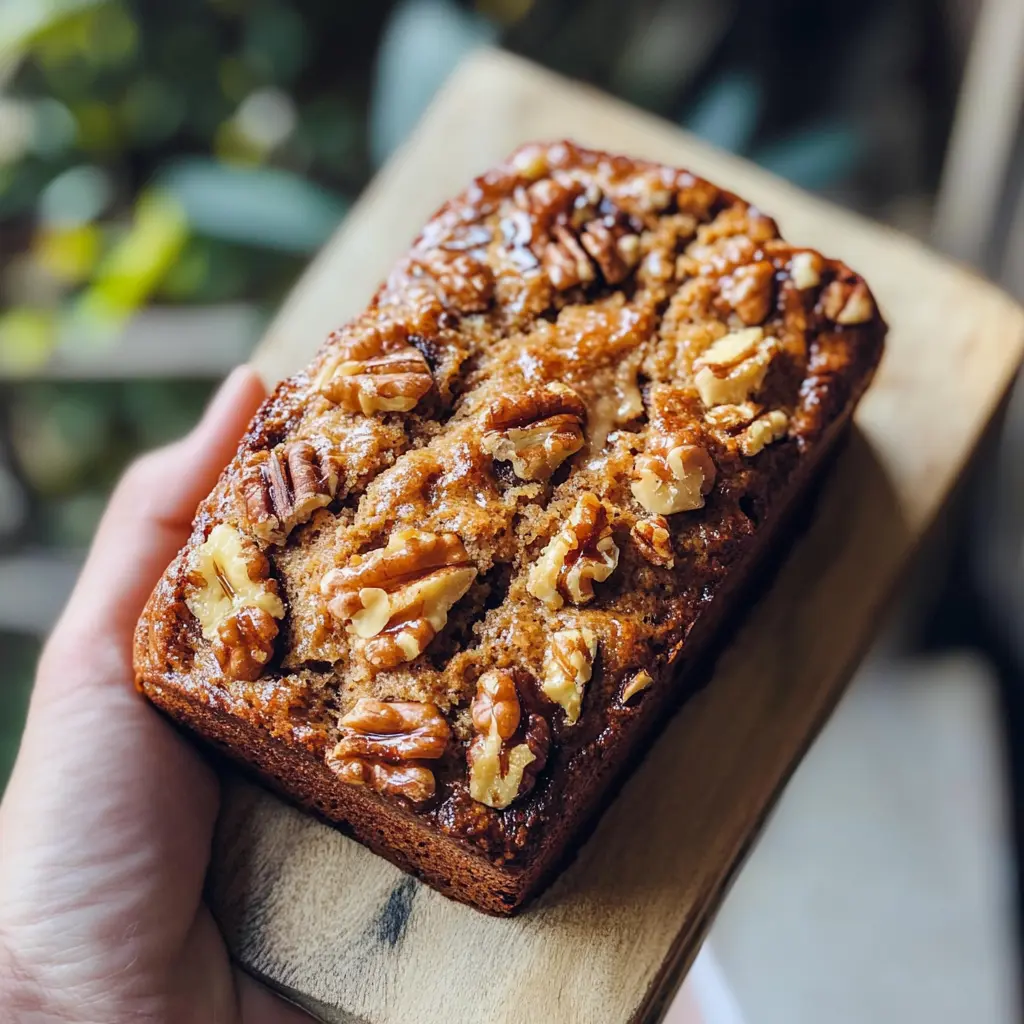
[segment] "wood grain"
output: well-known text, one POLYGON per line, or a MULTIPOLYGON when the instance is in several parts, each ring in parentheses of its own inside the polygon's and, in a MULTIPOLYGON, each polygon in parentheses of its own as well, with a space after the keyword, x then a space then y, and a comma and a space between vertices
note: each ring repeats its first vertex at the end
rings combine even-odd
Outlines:
POLYGON ((845 259, 868 277, 893 328, 878 379, 858 412, 855 430, 818 499, 811 525, 718 661, 711 683, 673 719, 573 864, 540 901, 518 918, 498 921, 446 900, 356 844, 244 782, 228 780, 209 887, 211 902, 239 961, 331 1022, 446 1024, 578 1021, 599 1024, 657 1020, 692 957, 727 886, 781 788, 836 702, 902 569, 960 473, 1020 360, 1024 341, 1024 313, 999 291, 905 238, 830 207, 641 113, 502 54, 486 52, 460 68, 408 144, 385 169, 301 282, 270 329, 256 362, 270 380, 302 367, 328 330, 362 307, 387 269, 439 202, 527 138, 573 137, 582 143, 686 166, 750 199, 778 218, 786 237, 845 259))

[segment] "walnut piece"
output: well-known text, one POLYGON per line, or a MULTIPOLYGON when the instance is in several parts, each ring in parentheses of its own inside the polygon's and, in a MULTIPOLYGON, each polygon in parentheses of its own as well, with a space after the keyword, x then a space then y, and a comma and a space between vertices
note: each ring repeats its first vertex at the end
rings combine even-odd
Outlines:
POLYGON ((720 338, 694 362, 695 383, 703 403, 709 408, 724 404, 740 404, 746 402, 763 384, 773 352, 773 339, 765 337, 761 327, 751 327, 720 338))
POLYGON ((368 554, 344 568, 330 570, 321 580, 321 592, 333 617, 347 624, 348 631, 365 640, 364 651, 367 660, 378 669, 391 668, 417 658, 446 623, 449 610, 469 589, 477 574, 459 537, 452 533, 435 534, 415 529, 403 529, 392 534, 387 545, 368 554))
POLYGON ((435 785, 433 773, 428 767, 410 762, 438 759, 443 756, 451 735, 449 724, 435 704, 415 702, 385 702, 369 698, 360 698, 349 713, 340 719, 341 739, 327 757, 327 763, 343 781, 352 784, 367 785, 383 795, 400 795, 415 803, 425 802, 434 795, 435 785))
POLYGON ((394 765, 383 762, 366 761, 360 758, 336 758, 331 751, 326 759, 328 765, 343 782, 354 785, 365 785, 383 796, 400 796, 415 804, 421 804, 430 800, 435 792, 435 779, 432 771, 424 766, 413 764, 394 765))
POLYGON ((542 388, 530 389, 523 394, 499 399, 490 409, 485 420, 485 432, 481 440, 481 448, 498 461, 509 461, 517 477, 524 480, 547 480, 563 461, 581 448, 584 442, 583 426, 586 416, 586 408, 573 389, 561 383, 551 383, 542 388))
POLYGON ((820 255, 812 251, 803 251, 794 253, 790 261, 790 277, 795 287, 800 290, 805 290, 817 287, 820 283, 820 276, 823 262, 820 255))
POLYGON ((739 267, 721 281, 720 288, 722 297, 733 309, 743 322, 749 326, 763 323, 772 308, 774 268, 769 261, 760 261, 739 267))
POLYGON ((186 605, 199 622, 205 639, 209 640, 222 670, 232 678, 251 680, 257 679, 273 653, 273 642, 279 630, 274 620, 283 618, 285 610, 274 581, 269 578, 269 564, 252 541, 227 524, 217 524, 203 543, 196 548, 192 556, 186 605))
POLYGON ((507 670, 490 670, 480 677, 472 710, 472 720, 476 734, 467 751, 470 796, 476 801, 496 809, 503 809, 532 788, 536 777, 546 762, 550 739, 548 724, 542 716, 533 714, 527 716, 522 742, 507 745, 520 728, 522 713, 514 674, 507 670))
POLYGON ((553 229, 553 239, 545 247, 541 259, 543 268, 554 288, 560 292, 581 284, 588 284, 595 280, 596 274, 593 264, 577 238, 565 225, 558 224, 553 229))
POLYGON ((487 263, 467 252, 443 248, 431 248, 417 254, 415 260, 416 276, 426 274, 436 285, 439 296, 445 305, 462 313, 484 312, 488 309, 494 292, 494 275, 487 263))
POLYGON ((625 684, 620 695, 620 700, 622 704, 626 704, 638 694, 650 687, 654 681, 652 676, 646 670, 641 669, 625 684))
POLYGON ((738 438, 739 448, 743 455, 751 457, 759 453, 765 446, 785 436, 789 422, 788 417, 782 410, 774 410, 753 421, 738 438))
POLYGON ((630 487, 636 500, 650 513, 658 515, 670 515, 702 507, 716 480, 716 467, 705 448, 656 435, 651 444, 651 449, 634 458, 634 479, 630 487))
POLYGON ((729 431, 748 425, 757 417, 763 407, 750 401, 739 404, 729 404, 716 406, 707 410, 705 420, 713 429, 721 431, 729 431))
POLYGON ((527 236, 534 242, 533 250, 553 288, 562 291, 596 281, 599 276, 612 285, 622 282, 638 264, 640 257, 640 242, 624 214, 609 203, 596 183, 585 183, 557 171, 553 177, 535 181, 517 200, 529 217, 529 225, 505 233, 509 241, 520 241, 527 236))
POLYGON ((875 306, 866 284, 859 280, 854 282, 835 280, 823 292, 821 298, 822 310, 827 318, 840 325, 851 326, 871 321, 875 314, 875 306))
POLYGON ((531 567, 527 581, 527 591, 554 610, 562 608, 566 597, 576 605, 583 605, 594 598, 593 583, 606 581, 618 565, 619 550, 613 538, 606 510, 602 502, 593 493, 584 493, 579 498, 566 523, 549 541, 535 564, 531 567))
POLYGON ((636 521, 631 531, 631 534, 642 556, 650 563, 669 569, 674 568, 674 552, 667 520, 661 515, 656 515, 636 521))
POLYGON ((591 629, 583 627, 559 630, 552 634, 544 657, 542 688, 544 694, 564 709, 568 726, 578 722, 585 687, 591 678, 593 665, 597 651, 597 638, 591 629))
POLYGON ((325 362, 315 382, 316 389, 331 401, 348 411, 371 415, 376 412, 411 411, 432 387, 433 381, 426 359, 409 341, 404 331, 396 326, 386 331, 373 327, 353 331, 339 342, 336 349, 325 362))
POLYGON ((277 447, 268 452, 261 452, 247 465, 240 484, 246 512, 247 525, 257 539, 267 545, 281 545, 295 527, 309 520, 314 511, 329 504, 336 493, 339 480, 338 465, 328 456, 322 456, 309 441, 299 441, 277 447))
POLYGON ((631 234, 615 234, 613 218, 591 220, 585 227, 580 237, 580 243, 597 265, 607 284, 616 284, 624 280, 638 263, 640 253, 638 236, 631 234))

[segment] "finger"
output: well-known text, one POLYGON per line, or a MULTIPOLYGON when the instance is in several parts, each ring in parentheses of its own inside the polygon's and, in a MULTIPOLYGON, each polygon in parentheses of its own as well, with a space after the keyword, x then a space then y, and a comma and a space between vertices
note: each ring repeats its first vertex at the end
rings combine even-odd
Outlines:
POLYGON ((239 439, 265 394, 261 380, 250 367, 244 366, 234 371, 220 388, 197 427, 181 441, 142 457, 130 468, 120 482, 103 517, 85 565, 61 623, 64 628, 99 626, 108 631, 131 630, 155 582, 184 542, 197 505, 213 487, 220 472, 231 459, 239 439))

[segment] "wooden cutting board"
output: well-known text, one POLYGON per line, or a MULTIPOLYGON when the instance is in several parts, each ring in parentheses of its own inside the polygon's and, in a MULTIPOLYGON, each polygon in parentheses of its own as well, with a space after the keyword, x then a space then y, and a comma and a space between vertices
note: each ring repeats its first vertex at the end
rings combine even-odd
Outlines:
POLYGON ((618 1024, 659 1019, 692 958, 727 887, 781 789, 831 710, 868 642, 889 594, 960 473, 1019 363, 1024 345, 1023 311, 996 289, 905 237, 832 208, 644 113, 503 54, 484 51, 457 70, 403 150, 386 167, 292 293, 255 357, 268 382, 303 367, 328 330, 362 308, 391 264, 440 202, 524 140, 569 137, 588 145, 686 166, 747 198, 778 219, 785 237, 843 259, 867 276, 893 329, 881 372, 856 417, 856 429, 828 478, 811 525, 718 661, 711 683, 672 720, 570 868, 540 901, 518 918, 498 921, 446 900, 361 847, 248 783, 229 778, 209 883, 210 900, 238 961, 328 1021, 431 1024, 511 1024, 525 1021, 618 1024))

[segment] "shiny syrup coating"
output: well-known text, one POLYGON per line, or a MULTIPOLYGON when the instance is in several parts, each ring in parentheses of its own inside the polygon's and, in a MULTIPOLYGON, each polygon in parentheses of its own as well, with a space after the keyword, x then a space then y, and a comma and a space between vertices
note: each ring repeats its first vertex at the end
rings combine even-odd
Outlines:
MULTIPOLYGON (((524 147, 439 210, 360 316, 331 334, 308 371, 283 383, 265 404, 214 492, 199 508, 190 545, 169 569, 147 609, 138 669, 143 688, 153 679, 208 693, 250 724, 323 757, 338 742, 338 721, 360 698, 433 703, 451 723, 452 738, 443 757, 429 764, 437 783, 433 801, 407 810, 503 865, 525 862, 583 772, 613 751, 653 693, 672 685, 671 667, 724 581, 741 565, 791 479, 833 421, 859 396, 880 356, 885 327, 876 310, 853 325, 836 323, 823 308, 838 309, 861 280, 837 260, 801 257, 797 287, 793 256, 807 252, 780 240, 775 222, 744 202, 687 172, 560 143, 524 147), (190 551, 221 521, 245 528, 246 513, 239 486, 248 465, 281 443, 312 442, 339 469, 332 502, 265 552, 287 607, 273 660, 256 682, 226 678, 184 606, 190 551), (397 530, 411 529, 459 537, 476 576, 421 655, 383 671, 366 659, 364 641, 328 612, 320 587, 325 575, 385 546, 397 530), (469 710, 480 675, 492 667, 516 671, 525 711, 545 718, 551 733, 550 754, 531 791, 500 811, 471 800, 467 785, 466 749, 473 736, 469 710), (480 444, 503 404, 554 384, 570 387, 585 410, 584 444, 541 479, 523 479, 480 444), (587 603, 552 608, 527 589, 530 571, 584 494, 595 495, 605 508, 618 561, 587 603), (750 457, 741 452, 742 423, 724 427, 700 397, 694 366, 722 336, 757 330, 769 364, 750 400, 757 416, 780 411, 788 424, 783 434, 750 457), (637 455, 697 445, 712 458, 716 477, 702 507, 667 515, 673 567, 648 559, 632 528, 650 515, 631 492, 637 455), (433 384, 408 410, 367 412, 328 396, 352 391, 322 385, 338 365, 357 362, 375 372, 395 353, 392 364, 428 366, 433 384), (597 636, 598 652, 575 725, 543 693, 544 654, 555 630, 585 627, 597 636), (626 707, 618 698, 622 685, 643 669, 655 682, 626 707)), ((514 429, 532 426, 523 412, 514 429)))

